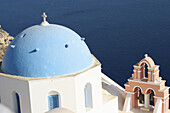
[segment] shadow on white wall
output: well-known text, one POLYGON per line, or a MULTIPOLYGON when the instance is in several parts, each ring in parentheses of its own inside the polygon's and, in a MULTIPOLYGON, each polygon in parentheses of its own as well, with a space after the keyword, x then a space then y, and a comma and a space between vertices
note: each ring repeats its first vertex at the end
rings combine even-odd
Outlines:
POLYGON ((5 106, 1 104, 0 105, 0 113, 14 113, 12 111, 5 106))

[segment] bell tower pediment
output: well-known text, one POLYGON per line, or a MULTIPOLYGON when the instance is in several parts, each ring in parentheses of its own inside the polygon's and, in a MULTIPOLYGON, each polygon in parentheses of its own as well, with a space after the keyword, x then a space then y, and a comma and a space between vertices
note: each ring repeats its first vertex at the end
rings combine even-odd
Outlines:
POLYGON ((134 70, 133 70, 134 72, 132 76, 133 79, 137 79, 139 80, 143 79, 147 79, 147 81, 155 82, 160 81, 159 72, 159 65, 155 65, 155 64, 152 58, 150 57, 146 54, 144 59, 143 59, 138 63, 135 65, 134 66, 134 70), (147 65, 147 68, 145 69, 146 66, 144 65, 147 65), (147 69, 147 73, 145 73, 146 71, 147 69), (146 78, 146 74, 148 75, 146 78))

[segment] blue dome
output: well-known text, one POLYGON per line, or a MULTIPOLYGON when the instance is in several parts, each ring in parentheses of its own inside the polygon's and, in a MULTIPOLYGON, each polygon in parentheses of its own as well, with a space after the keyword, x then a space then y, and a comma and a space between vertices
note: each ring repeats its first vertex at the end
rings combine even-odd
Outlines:
POLYGON ((50 77, 59 76, 63 75, 70 74, 81 71, 89 67, 93 64, 93 60, 90 52, 86 44, 85 43, 78 34, 68 28, 58 25, 50 24, 46 26, 38 25, 36 25, 29 28, 28 28, 16 36, 15 38, 10 44, 5 52, 1 67, 4 73, 6 73, 18 76, 29 77, 50 77))

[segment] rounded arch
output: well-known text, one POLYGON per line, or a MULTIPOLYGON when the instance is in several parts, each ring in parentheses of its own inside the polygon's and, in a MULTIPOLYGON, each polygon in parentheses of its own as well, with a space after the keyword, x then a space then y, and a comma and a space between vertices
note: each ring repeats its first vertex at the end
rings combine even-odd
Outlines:
POLYGON ((148 95, 149 91, 153 90, 155 96, 156 94, 156 93, 154 89, 152 88, 147 88, 145 92, 146 95, 147 93, 148 95))
POLYGON ((17 91, 15 90, 13 91, 12 92, 13 95, 17 93, 19 95, 21 94, 17 91))
POLYGON ((155 66, 155 64, 152 58, 148 57, 147 57, 143 59, 137 64, 140 66, 144 63, 146 63, 147 64, 149 68, 151 68, 155 66))
POLYGON ((143 77, 141 78, 145 77, 143 78, 148 78, 148 74, 149 70, 148 71, 149 67, 149 63, 145 61, 143 61, 139 64, 141 67, 142 75, 143 77))
POLYGON ((87 82, 85 86, 90 87, 92 87, 91 83, 88 82, 88 84, 87 82))
POLYGON ((60 95, 59 92, 53 90, 49 92, 48 95, 53 95, 57 94, 60 95))
POLYGON ((133 91, 134 91, 134 93, 136 88, 140 88, 142 93, 144 93, 142 88, 139 86, 134 86, 133 91))
POLYGON ((140 62, 139 66, 144 66, 142 65, 147 64, 148 68, 149 67, 149 63, 145 61, 141 61, 143 62, 140 62))

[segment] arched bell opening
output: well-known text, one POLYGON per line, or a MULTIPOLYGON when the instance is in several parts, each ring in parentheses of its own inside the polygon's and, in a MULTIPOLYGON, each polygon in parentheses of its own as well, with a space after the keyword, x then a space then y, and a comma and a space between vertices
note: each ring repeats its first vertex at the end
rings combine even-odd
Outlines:
POLYGON ((134 103, 136 107, 139 106, 143 106, 144 104, 144 95, 142 90, 141 87, 137 86, 135 87, 134 88, 134 94, 135 98, 133 103, 134 103))
POLYGON ((150 105, 154 106, 154 98, 155 94, 154 94, 153 90, 151 90, 150 97, 150 105))
POLYGON ((142 71, 141 75, 142 73, 142 78, 148 78, 149 77, 148 74, 149 71, 148 70, 149 66, 147 62, 142 62, 140 66, 141 66, 141 71, 142 71))
POLYGON ((144 66, 145 64, 145 69, 144 67, 145 71, 145 78, 148 78, 148 66, 145 62, 144 66))
POLYGON ((154 106, 156 103, 156 101, 154 97, 156 94, 156 93, 152 88, 148 88, 146 91, 146 94, 150 96, 149 97, 148 99, 150 100, 146 100, 150 102, 148 102, 149 104, 149 106, 154 106))

